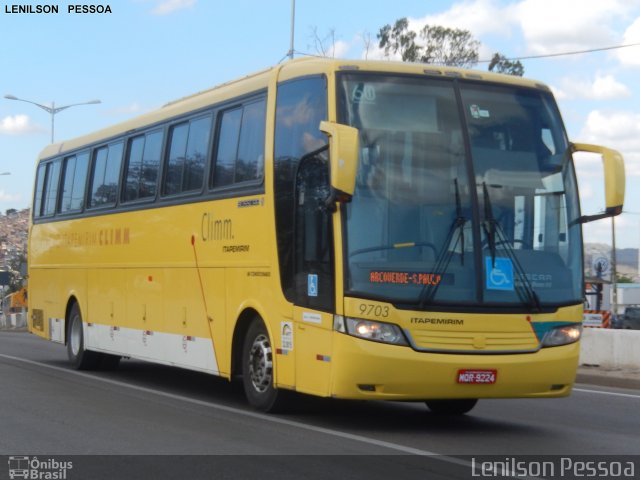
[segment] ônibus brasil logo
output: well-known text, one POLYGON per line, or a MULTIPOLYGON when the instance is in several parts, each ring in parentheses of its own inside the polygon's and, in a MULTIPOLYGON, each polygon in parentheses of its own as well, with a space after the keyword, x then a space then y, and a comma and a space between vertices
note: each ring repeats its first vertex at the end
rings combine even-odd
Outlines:
POLYGON ((8 460, 9 475, 10 479, 54 480, 67 480, 67 471, 73 468, 72 461, 60 461, 52 458, 42 459, 38 459, 38 457, 20 456, 10 456, 8 460))

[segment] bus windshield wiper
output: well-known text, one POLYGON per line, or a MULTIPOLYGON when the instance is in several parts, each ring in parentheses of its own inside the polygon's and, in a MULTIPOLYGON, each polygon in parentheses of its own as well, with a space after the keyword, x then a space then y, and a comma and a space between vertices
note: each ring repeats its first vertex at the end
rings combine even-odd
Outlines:
MULTIPOLYGON (((461 265, 464 265, 464 227, 467 221, 462 212, 458 183, 457 179, 454 179, 456 210, 456 217, 450 227, 445 241, 441 250, 438 255, 433 273, 436 278, 441 278, 447 270, 453 254, 456 250, 459 242, 462 248, 461 259, 461 265)), ((431 303, 436 293, 441 282, 441 280, 435 284, 430 284, 423 287, 418 299, 420 309, 423 309, 426 304, 431 303)))
POLYGON ((483 192, 485 221, 483 222, 483 226, 486 235, 491 257, 492 266, 495 266, 496 248, 496 242, 495 240, 497 227, 499 226, 493 215, 490 199, 486 182, 483 182, 483 192))
POLYGON ((516 255, 515 251, 512 246, 498 221, 494 218, 489 194, 487 186, 483 181, 483 192, 485 215, 485 219, 483 225, 486 235, 491 257, 491 266, 495 269, 496 249, 497 244, 500 244, 504 249, 514 268, 518 282, 514 281, 514 287, 518 296, 523 304, 533 307, 538 312, 542 311, 539 297, 529 281, 523 268, 516 255))

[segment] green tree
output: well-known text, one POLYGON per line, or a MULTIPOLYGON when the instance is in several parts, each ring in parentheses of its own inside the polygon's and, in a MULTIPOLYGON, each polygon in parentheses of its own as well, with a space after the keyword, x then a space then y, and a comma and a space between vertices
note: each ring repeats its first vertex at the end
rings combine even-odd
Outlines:
POLYGON ((524 76, 524 67, 519 60, 515 61, 509 60, 503 55, 499 53, 495 53, 492 58, 491 62, 489 63, 488 70, 493 72, 507 74, 517 76, 524 76))
MULTIPOLYGON (((470 68, 478 64, 478 53, 481 43, 474 38, 470 31, 466 30, 435 25, 427 25, 417 32, 409 28, 408 18, 397 19, 393 25, 388 24, 379 29, 377 36, 379 43, 379 48, 383 49, 386 57, 393 55, 400 55, 402 61, 415 62, 470 68)), ((520 76, 524 75, 524 68, 520 61, 510 61, 503 54, 495 53, 488 70, 520 76)))
POLYGON ((439 26, 432 26, 426 25, 420 32, 420 37, 424 42, 420 61, 424 63, 429 63, 467 68, 473 67, 478 61, 478 50, 480 46, 480 42, 474 39, 471 33, 467 30, 455 29, 439 26))
POLYGON ((622 274, 617 274, 616 277, 616 283, 633 283, 633 279, 630 277, 626 275, 622 274))
POLYGON ((388 58, 392 54, 399 54, 403 61, 416 62, 462 67, 471 67, 478 62, 478 51, 480 44, 469 31, 439 26, 433 26, 427 25, 418 32, 410 29, 407 18, 400 18, 392 25, 388 24, 381 28, 377 36, 380 48, 384 49, 385 54, 388 58))
POLYGON ((403 61, 408 62, 415 62, 420 61, 420 53, 421 47, 418 46, 415 41, 417 34, 408 28, 408 22, 407 18, 402 18, 397 20, 393 26, 388 24, 381 28, 377 36, 379 43, 379 47, 384 49, 386 57, 389 57, 391 53, 395 54, 399 53, 403 61))
POLYGON ((22 272, 26 271, 26 267, 27 259, 25 254, 21 253, 10 260, 9 265, 9 270, 11 277, 10 276, 9 293, 14 292, 22 288, 24 282, 24 278, 22 272))

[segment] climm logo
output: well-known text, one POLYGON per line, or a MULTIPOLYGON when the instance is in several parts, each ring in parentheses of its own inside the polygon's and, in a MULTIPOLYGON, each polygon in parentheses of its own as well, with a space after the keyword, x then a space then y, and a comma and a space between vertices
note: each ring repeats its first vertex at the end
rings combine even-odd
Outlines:
POLYGON ((201 233, 203 242, 211 241, 232 240, 234 239, 233 230, 233 224, 231 219, 223 219, 215 218, 214 214, 210 212, 206 212, 202 214, 201 225, 201 233))
POLYGON ((95 231, 85 232, 75 232, 63 233, 59 236, 53 238, 57 238, 62 246, 73 247, 98 246, 109 246, 126 245, 130 244, 130 228, 109 228, 95 231))
POLYGON ((129 244, 130 242, 130 232, 128 228, 120 229, 122 228, 117 228, 113 229, 103 229, 98 232, 98 244, 102 246, 114 245, 129 244))

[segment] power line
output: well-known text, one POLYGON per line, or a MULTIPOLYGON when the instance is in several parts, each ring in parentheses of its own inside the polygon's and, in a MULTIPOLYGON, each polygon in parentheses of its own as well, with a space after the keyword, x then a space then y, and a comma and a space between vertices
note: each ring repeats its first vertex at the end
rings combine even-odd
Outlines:
MULTIPOLYGON (((637 46, 640 46, 640 43, 631 43, 633 44, 628 44, 613 46, 596 48, 584 50, 565 52, 546 54, 526 56, 507 58, 504 60, 509 61, 516 61, 534 59, 557 57, 599 52, 599 51, 603 51, 619 49, 637 46)), ((305 56, 324 58, 327 56, 304 52, 296 50, 293 50, 293 53, 305 56)), ((492 59, 490 60, 478 60, 477 63, 490 63, 492 59)), ((280 63, 292 53, 290 50, 279 63, 280 63)))
MULTIPOLYGON (((602 51, 618 49, 630 47, 639 46, 640 43, 632 43, 634 44, 629 44, 605 47, 583 50, 557 53, 537 55, 517 57, 509 58, 505 60, 510 61, 514 61, 545 58, 564 56, 575 55, 579 54, 592 53, 602 51)), ((478 63, 489 63, 493 60, 479 60, 478 63)))

